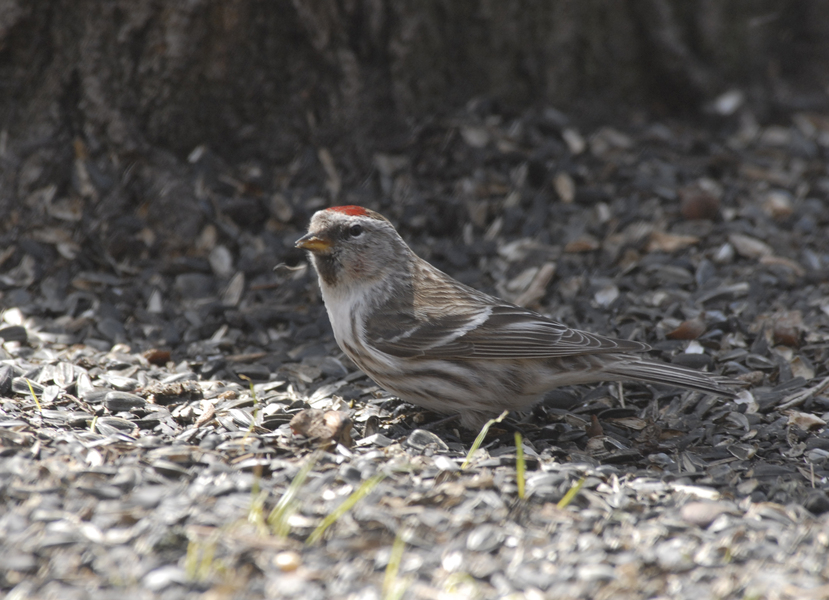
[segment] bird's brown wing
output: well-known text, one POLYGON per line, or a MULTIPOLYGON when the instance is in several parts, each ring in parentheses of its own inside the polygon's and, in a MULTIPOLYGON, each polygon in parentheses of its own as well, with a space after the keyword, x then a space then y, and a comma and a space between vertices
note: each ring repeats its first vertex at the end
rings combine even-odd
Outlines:
POLYGON ((454 310, 446 314, 418 317, 413 313, 387 313, 385 318, 381 313, 365 324, 365 341, 378 350, 393 356, 402 357, 506 359, 563 357, 585 354, 646 351, 648 346, 638 342, 610 338, 570 328, 527 309, 507 304, 488 304, 467 312, 454 310))

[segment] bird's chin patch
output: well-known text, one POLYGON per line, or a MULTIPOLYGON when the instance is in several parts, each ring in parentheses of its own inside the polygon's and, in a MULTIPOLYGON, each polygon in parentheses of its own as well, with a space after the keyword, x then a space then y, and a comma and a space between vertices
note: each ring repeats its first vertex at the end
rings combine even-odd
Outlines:
POLYGON ((334 286, 338 281, 342 268, 335 256, 329 252, 324 254, 313 254, 316 269, 322 281, 329 286, 334 286))

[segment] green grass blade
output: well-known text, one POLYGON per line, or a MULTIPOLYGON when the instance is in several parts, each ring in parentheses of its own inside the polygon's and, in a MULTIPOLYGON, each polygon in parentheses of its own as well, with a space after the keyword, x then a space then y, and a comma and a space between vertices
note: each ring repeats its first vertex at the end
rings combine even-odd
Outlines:
POLYGON ((322 522, 310 535, 306 541, 306 544, 311 545, 317 542, 322 536, 326 530, 356 504, 360 500, 369 493, 381 481, 385 478, 385 474, 378 474, 366 480, 353 492, 331 513, 324 518, 322 522))
POLYGON ((582 488, 586 480, 586 477, 582 477, 578 482, 571 487, 561 500, 556 504, 559 509, 565 509, 573 500, 582 488))
POLYGON ((312 470, 320 456, 320 452, 314 452, 297 473, 291 483, 269 515, 267 521, 274 535, 285 537, 289 533, 290 527, 288 524, 288 519, 296 510, 298 503, 296 499, 299 490, 312 470))
POLYGON ((202 582, 207 580, 214 571, 214 558, 218 538, 215 534, 204 540, 191 539, 188 543, 187 552, 185 558, 185 572, 187 579, 191 581, 202 582))
POLYGON ((389 562, 386 568, 382 589, 382 596, 383 600, 399 600, 408 588, 411 582, 410 578, 398 579, 399 570, 405 548, 405 539, 402 531, 398 531, 392 546, 389 562))
POLYGON ((25 380, 29 388, 32 397, 38 409, 38 411, 42 413, 42 408, 38 399, 35 393, 32 385, 30 380, 27 377, 25 380))
POLYGON ((267 527, 264 516, 264 504, 268 494, 261 491, 262 464, 254 466, 253 473, 253 480, 251 488, 251 502, 248 514, 248 522, 254 524, 259 532, 264 535, 267 531, 267 527))
POLYGON ((523 440, 521 435, 519 432, 515 432, 516 456, 516 479, 518 491, 518 495, 521 500, 525 499, 525 474, 526 468, 523 449, 523 440))
POLYGON ((268 495, 267 492, 261 491, 261 465, 257 465, 254 469, 254 478, 251 490, 251 503, 249 508, 247 520, 256 527, 260 534, 264 535, 268 530, 264 515, 264 509, 265 501, 268 495))
POLYGON ((474 454, 479 448, 483 442, 487 434, 490 427, 494 424, 501 422, 507 415, 509 411, 503 411, 500 416, 494 419, 490 419, 483 427, 473 443, 467 456, 464 462, 461 466, 461 469, 466 469, 469 465, 474 454))
POLYGON ((190 540, 188 543, 187 550, 184 563, 186 576, 189 581, 195 581, 197 576, 200 550, 200 544, 194 540, 190 540))

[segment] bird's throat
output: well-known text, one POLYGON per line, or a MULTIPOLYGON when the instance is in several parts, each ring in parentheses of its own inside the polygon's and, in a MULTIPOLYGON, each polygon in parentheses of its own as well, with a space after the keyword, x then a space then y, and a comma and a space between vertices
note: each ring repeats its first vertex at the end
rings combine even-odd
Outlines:
POLYGON ((314 254, 313 259, 315 268, 320 278, 325 285, 332 287, 336 285, 340 276, 342 268, 334 255, 330 254, 314 254))

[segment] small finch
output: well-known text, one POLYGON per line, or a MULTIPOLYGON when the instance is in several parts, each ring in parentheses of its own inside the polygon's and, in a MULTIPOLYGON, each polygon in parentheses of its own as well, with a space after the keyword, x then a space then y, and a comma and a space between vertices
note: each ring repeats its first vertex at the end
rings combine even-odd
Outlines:
POLYGON ((311 219, 308 233, 295 244, 310 252, 337 344, 345 354, 378 385, 408 402, 439 413, 460 414, 462 426, 475 429, 504 410, 526 410, 548 391, 561 386, 607 381, 638 380, 675 386, 732 397, 729 380, 683 367, 649 360, 636 355, 650 348, 644 343, 607 337, 570 328, 533 311, 509 303, 462 284, 415 255, 387 219, 375 212, 358 206, 341 206, 318 211, 311 219))

